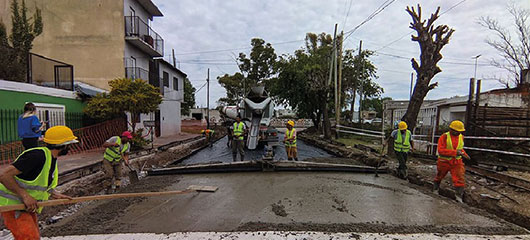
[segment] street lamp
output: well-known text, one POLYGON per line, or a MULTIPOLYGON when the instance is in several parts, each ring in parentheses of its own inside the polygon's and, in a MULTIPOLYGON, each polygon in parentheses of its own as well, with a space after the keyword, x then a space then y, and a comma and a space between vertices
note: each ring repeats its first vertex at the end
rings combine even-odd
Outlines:
POLYGON ((477 64, 478 58, 482 55, 480 54, 476 56, 471 59, 475 59, 475 66, 474 75, 474 79, 476 79, 477 68, 477 64))

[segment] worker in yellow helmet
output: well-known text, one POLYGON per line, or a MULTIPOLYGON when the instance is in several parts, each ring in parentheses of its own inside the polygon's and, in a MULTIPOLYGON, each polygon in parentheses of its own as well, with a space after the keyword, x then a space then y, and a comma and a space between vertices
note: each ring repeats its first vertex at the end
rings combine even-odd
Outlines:
POLYGON ((465 185, 465 166, 462 158, 471 159, 464 149, 464 139, 462 134, 465 130, 463 122, 456 120, 450 123, 449 132, 442 134, 438 141, 437 152, 438 152, 437 171, 433 184, 434 186, 433 191, 438 192, 441 182, 448 172, 451 172, 452 181, 455 188, 456 196, 456 200, 459 202, 463 202, 464 189, 465 185))
POLYGON ((288 160, 293 160, 298 161, 297 152, 297 148, 296 139, 297 141, 296 131, 294 128, 295 123, 291 120, 289 120, 286 124, 287 129, 284 138, 284 142, 286 150, 288 160))
POLYGON ((394 130, 391 134, 389 138, 384 142, 383 149, 387 144, 391 137, 394 139, 394 151, 399 164, 397 170, 398 177, 405 179, 407 178, 407 168, 406 164, 408 157, 408 153, 414 150, 414 147, 411 135, 412 136, 411 132, 407 129, 408 127, 406 122, 402 121, 398 123, 398 130, 394 130))
POLYGON ((71 197, 55 191, 58 181, 57 157, 68 154, 69 145, 78 142, 71 129, 65 126, 55 126, 48 129, 45 134, 43 141, 46 143, 46 147, 39 147, 31 148, 21 153, 12 164, 3 168, 0 174, 0 206, 19 204, 23 203, 27 208, 22 211, 10 211, 2 213, 5 225, 11 232, 15 239, 40 239, 39 226, 37 220, 37 213, 41 212, 42 208, 37 205, 37 201, 46 201, 51 197, 55 199, 71 199, 71 197))

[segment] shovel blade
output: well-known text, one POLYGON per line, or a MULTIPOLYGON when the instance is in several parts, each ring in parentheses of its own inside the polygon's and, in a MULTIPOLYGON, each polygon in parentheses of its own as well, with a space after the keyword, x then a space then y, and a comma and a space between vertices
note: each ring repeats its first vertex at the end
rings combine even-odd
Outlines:
POLYGON ((129 171, 128 175, 129 175, 130 182, 133 183, 137 183, 139 180, 138 175, 136 171, 129 171))

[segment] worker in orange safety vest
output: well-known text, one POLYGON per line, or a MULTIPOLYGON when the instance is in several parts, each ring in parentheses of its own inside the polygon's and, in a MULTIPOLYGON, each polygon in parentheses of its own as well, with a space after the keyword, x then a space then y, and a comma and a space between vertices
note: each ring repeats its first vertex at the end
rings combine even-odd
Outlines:
POLYGON ((456 120, 450 123, 450 130, 442 135, 438 141, 437 153, 438 151, 437 171, 433 185, 434 185, 433 189, 434 193, 438 192, 441 182, 449 171, 451 174, 453 185, 455 188, 456 201, 463 203, 463 199, 465 183, 465 166, 462 158, 471 159, 464 149, 464 139, 462 134, 465 130, 463 122, 456 120))

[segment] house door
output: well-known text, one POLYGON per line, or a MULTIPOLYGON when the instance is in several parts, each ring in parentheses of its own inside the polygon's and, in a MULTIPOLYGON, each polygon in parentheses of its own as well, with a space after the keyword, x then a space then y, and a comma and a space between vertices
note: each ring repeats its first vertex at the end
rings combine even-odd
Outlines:
POLYGON ((135 11, 131 6, 130 8, 130 31, 131 35, 136 36, 138 36, 138 31, 137 27, 138 25, 135 11))
POLYGON ((157 110, 155 113, 155 135, 156 137, 160 137, 161 135, 161 117, 160 110, 157 110))

